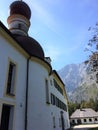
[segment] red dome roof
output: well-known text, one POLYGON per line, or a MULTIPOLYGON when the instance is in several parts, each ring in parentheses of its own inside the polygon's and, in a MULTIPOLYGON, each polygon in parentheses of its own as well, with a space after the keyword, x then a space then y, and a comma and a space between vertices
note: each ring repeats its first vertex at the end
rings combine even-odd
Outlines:
POLYGON ((28 19, 30 19, 31 15, 31 11, 29 7, 25 2, 21 1, 17 1, 13 2, 10 6, 10 15, 16 14, 20 14, 24 16, 28 19))

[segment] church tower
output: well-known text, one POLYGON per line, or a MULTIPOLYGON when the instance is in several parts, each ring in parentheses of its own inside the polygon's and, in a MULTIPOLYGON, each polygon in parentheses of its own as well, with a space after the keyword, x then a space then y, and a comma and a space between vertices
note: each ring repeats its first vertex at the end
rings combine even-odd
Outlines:
POLYGON ((9 29, 13 34, 27 36, 28 34, 28 30, 30 26, 31 11, 29 7, 25 2, 21 1, 17 1, 13 2, 10 6, 10 15, 7 20, 9 29))
POLYGON ((14 37, 25 50, 32 56, 38 56, 36 57, 43 59, 44 61, 44 52, 42 48, 38 42, 34 39, 32 37, 28 36, 28 32, 30 25, 31 11, 29 7, 25 2, 21 1, 17 1, 13 2, 10 6, 10 15, 7 20, 8 24, 8 27, 10 31, 13 35, 14 37))

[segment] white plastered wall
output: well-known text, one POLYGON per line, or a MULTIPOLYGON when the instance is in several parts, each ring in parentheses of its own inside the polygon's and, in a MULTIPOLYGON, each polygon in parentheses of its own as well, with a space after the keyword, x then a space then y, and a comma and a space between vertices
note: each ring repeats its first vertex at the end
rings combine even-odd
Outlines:
MULTIPOLYGON (((13 45, 15 44, 14 42, 10 44, 11 40, 8 40, 11 38, 9 37, 8 36, 9 39, 7 39, 1 35, 0 36, 0 69, 1 67, 0 72, 0 101, 2 101, 2 104, 5 102, 10 105, 12 103, 14 103, 16 107, 15 106, 14 112, 15 110, 14 130, 24 130, 24 124, 25 102, 25 97, 26 81, 26 67, 27 61, 24 55, 16 49, 15 48, 13 45), (13 62, 15 62, 17 66, 16 84, 15 85, 16 89, 15 96, 12 96, 12 97, 5 94, 6 88, 7 77, 8 71, 8 67, 9 59, 13 62)), ((0 105, 1 107, 1 102, 0 105)))

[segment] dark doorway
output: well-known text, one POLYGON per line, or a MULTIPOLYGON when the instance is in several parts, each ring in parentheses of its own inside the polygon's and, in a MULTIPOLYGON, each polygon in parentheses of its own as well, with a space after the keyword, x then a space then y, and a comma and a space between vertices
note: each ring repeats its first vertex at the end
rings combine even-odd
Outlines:
POLYGON ((61 120, 62 130, 65 130, 65 126, 64 122, 63 111, 61 111, 61 120))
POLYGON ((12 117, 12 112, 13 114, 12 110, 13 106, 6 105, 4 104, 2 108, 1 122, 0 126, 0 130, 12 130, 12 119, 11 121, 12 117))

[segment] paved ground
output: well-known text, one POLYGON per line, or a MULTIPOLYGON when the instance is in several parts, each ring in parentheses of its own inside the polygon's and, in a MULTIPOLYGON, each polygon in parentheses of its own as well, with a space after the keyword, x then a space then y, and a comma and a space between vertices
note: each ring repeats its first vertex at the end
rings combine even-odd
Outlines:
POLYGON ((98 127, 98 124, 91 124, 89 125, 78 125, 73 127, 73 130, 88 130, 89 128, 93 128, 98 127))

